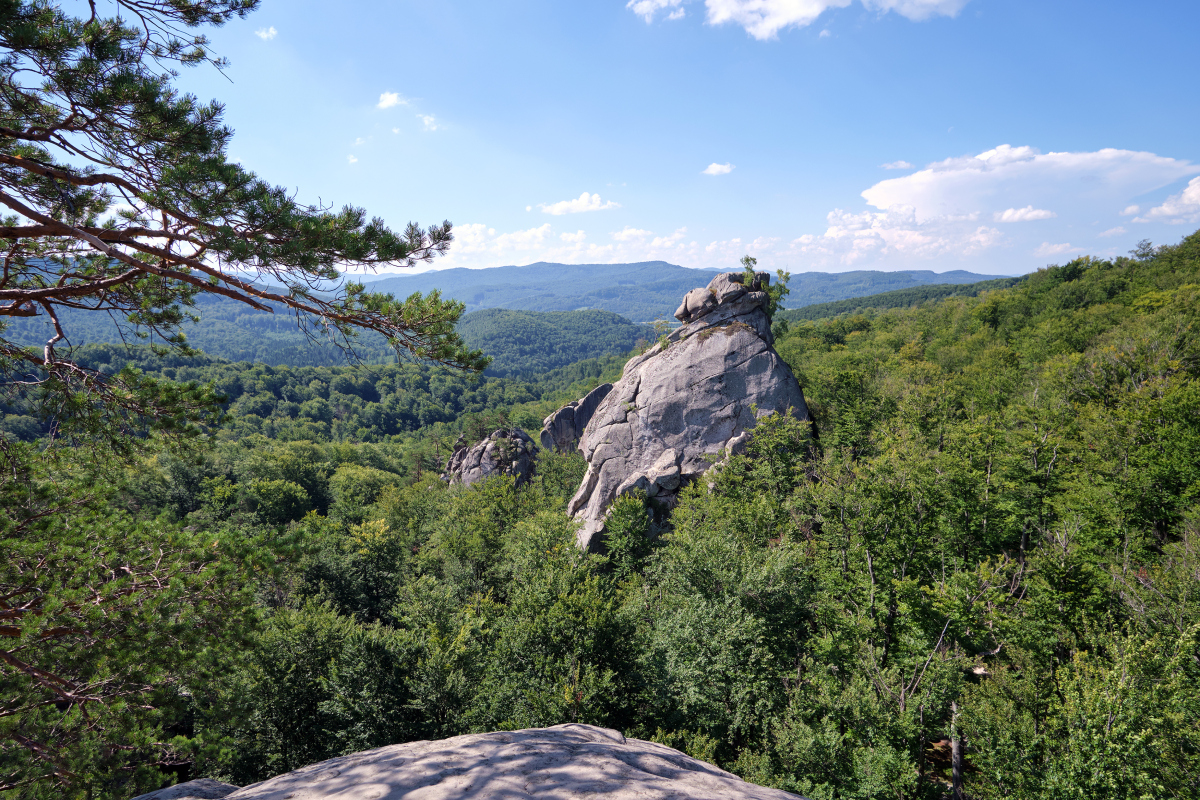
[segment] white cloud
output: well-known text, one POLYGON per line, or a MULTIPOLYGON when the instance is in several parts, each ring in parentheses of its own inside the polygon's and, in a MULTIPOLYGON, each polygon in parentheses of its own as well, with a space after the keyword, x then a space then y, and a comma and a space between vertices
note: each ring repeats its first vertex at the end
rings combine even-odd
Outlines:
POLYGON ((914 165, 904 160, 900 160, 883 164, 882 163, 881 168, 889 170, 902 169, 912 169, 914 165))
POLYGON ((968 0, 864 0, 864 4, 867 8, 877 10, 881 13, 893 11, 913 21, 921 21, 936 15, 954 17, 966 4, 968 0))
POLYGON ((585 191, 579 198, 548 204, 538 204, 545 214, 558 215, 604 210, 621 207, 618 203, 612 201, 604 202, 598 194, 590 194, 585 191))
POLYGON ((358 162, 358 159, 353 155, 348 155, 347 160, 349 164, 354 164, 358 162))
POLYGON ((394 127, 391 129, 393 134, 399 134, 402 130, 398 127, 394 127))
POLYGON ((1120 226, 1111 228, 1096 235, 1101 238, 1104 238, 1126 234, 1127 230, 1123 227, 1120 226))
POLYGON ((360 146, 366 143, 367 139, 361 137, 357 137, 353 143, 353 146, 360 146))
POLYGON ((267 28, 263 28, 255 31, 255 35, 265 41, 273 40, 277 35, 277 30, 272 26, 267 28))
POLYGON ((1132 216, 1138 214, 1140 210, 1140 205, 1133 204, 1128 206, 1121 212, 1121 216, 1132 216))
POLYGON ((682 7, 683 0, 629 0, 625 6, 644 19, 647 24, 651 23, 656 13, 667 8, 677 9, 669 15, 667 19, 678 19, 674 15, 678 13, 682 16, 682 7))
POLYGON ((654 238, 650 243, 649 248, 654 249, 672 248, 683 242, 686 237, 687 227, 681 227, 668 235, 654 238))
POLYGON ((1039 257, 1047 257, 1058 256, 1071 251, 1079 249, 1069 243, 1053 244, 1044 241, 1039 247, 1035 249, 1034 254, 1039 257))
POLYGON ((686 13, 685 8, 679 8, 669 14, 666 18, 669 21, 673 21, 681 19, 685 17, 686 13))
POLYGON ((829 29, 823 29, 819 34, 819 38, 828 38, 832 35, 829 29))
POLYGON ((559 237, 561 241, 571 244, 582 244, 586 239, 586 234, 584 230, 579 230, 574 233, 564 232, 559 237))
POLYGON ((641 241, 648 237, 653 235, 651 231, 638 229, 631 226, 626 226, 623 230, 611 233, 613 239, 619 242, 641 241))
POLYGON ((702 174, 709 175, 720 175, 729 174, 735 167, 730 163, 720 164, 715 162, 706 167, 702 172, 702 174))
POLYGON ((1002 212, 996 212, 993 216, 996 221, 1008 223, 1052 219, 1057 217, 1057 213, 1043 209, 1035 209, 1031 204, 1022 208, 1010 208, 1002 212))
POLYGON ((740 26, 755 39, 764 40, 776 38, 780 30, 789 27, 803 27, 813 23, 827 8, 839 8, 848 6, 851 0, 706 0, 708 23, 714 25, 732 23, 740 26))
POLYGON ((1040 207, 1072 207, 1095 206, 1107 208, 1200 171, 1199 167, 1184 161, 1143 152, 1107 148, 1092 152, 1053 152, 1044 154, 1034 148, 1003 145, 977 155, 952 158, 937 162, 906 176, 884 180, 861 193, 870 206, 885 210, 895 206, 913 207, 920 222, 935 217, 976 214, 1015 208, 1032 200, 1040 207))
MULTIPOLYGON (((781 30, 791 27, 803 27, 812 23, 828 9, 849 7, 851 0, 705 0, 707 24, 714 25, 732 23, 740 26, 755 39, 766 40, 776 38, 781 30)), ((864 7, 883 13, 893 11, 912 20, 923 20, 936 15, 955 16, 968 0, 862 0, 864 7)), ((625 6, 650 24, 659 12, 672 9, 666 19, 678 19, 684 16, 683 0, 629 0, 625 6)), ((822 37, 830 35, 827 30, 820 33, 822 37)))
POLYGON ((436 131, 438 127, 437 121, 433 115, 429 115, 417 114, 417 117, 421 120, 426 131, 436 131))
POLYGON ((1171 196, 1162 204, 1151 209, 1145 214, 1145 219, 1139 219, 1134 221, 1145 221, 1151 219, 1160 219, 1174 224, 1193 223, 1200 221, 1200 177, 1191 180, 1181 193, 1171 196))
POLYGON ((380 97, 376 107, 380 109, 385 109, 400 105, 408 105, 408 100, 397 93, 393 92, 383 92, 380 97))

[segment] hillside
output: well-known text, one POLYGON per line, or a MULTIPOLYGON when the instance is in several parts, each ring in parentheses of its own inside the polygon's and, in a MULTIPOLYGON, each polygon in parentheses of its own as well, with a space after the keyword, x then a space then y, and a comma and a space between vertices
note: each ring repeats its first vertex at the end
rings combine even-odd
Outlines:
MULTIPOLYGON (((682 296, 690 289, 707 284, 713 271, 690 269, 660 261, 629 264, 558 264, 541 262, 525 266, 508 266, 474 270, 458 268, 382 279, 371 282, 370 288, 404 297, 416 292, 426 293, 434 289, 466 304, 468 312, 488 307, 539 311, 601 309, 618 313, 635 322, 650 322, 656 319, 670 319, 682 296)), ((793 272, 786 305, 790 308, 936 283, 971 283, 998 277, 959 271, 936 273, 929 271, 855 271, 843 273, 793 272)), ((735 263, 729 269, 740 269, 735 263)))
MULTIPOLYGON (((683 294, 710 281, 712 273, 658 262, 605 265, 540 264, 479 270, 453 269, 374 281, 369 288, 402 296, 436 290, 467 305, 459 328, 469 344, 496 358, 489 375, 532 374, 579 360, 629 350, 639 338, 649 338, 648 329, 631 323, 671 318, 683 294), (501 308, 525 313, 500 315, 501 308)), ((294 316, 286 312, 260 313, 232 299, 201 294, 193 311, 200 320, 183 324, 189 345, 213 357, 233 361, 253 361, 275 366, 328 366, 347 363, 343 352, 320 337, 309 338, 297 328, 294 316)), ((982 276, 963 271, 936 273, 925 271, 891 272, 858 271, 843 273, 802 273, 791 276, 788 308, 892 291, 916 291, 917 295, 900 295, 904 305, 947 294, 947 286, 974 286, 982 276), (927 294, 920 294, 931 284, 943 285, 927 294)), ((114 320, 106 315, 66 310, 62 317, 72 345, 140 342, 132 331, 121 332, 114 320)), ((48 321, 41 317, 6 319, 7 336, 19 344, 41 346, 53 333, 48 321)), ((359 359, 368 364, 388 363, 395 358, 379 336, 366 334, 354 343, 359 359)), ((788 319, 813 318, 810 312, 790 312, 788 319)))
POLYGON ((799 308, 791 308, 779 313, 778 317, 791 323, 803 320, 814 320, 850 313, 857 313, 869 308, 877 310, 917 306, 927 302, 953 297, 976 297, 980 292, 1012 287, 1025 280, 1028 276, 1002 278, 966 284, 934 284, 824 303, 817 303, 799 308))
MULTIPOLYGON (((464 315, 457 326, 467 344, 494 357, 488 376, 532 376, 588 358, 628 353, 639 340, 654 338, 650 326, 634 324, 617 314, 601 310, 542 312, 489 309, 464 315)), ((255 362, 273 366, 309 367, 346 365, 346 354, 327 341, 307 338, 296 326, 293 315, 261 313, 230 299, 201 295, 196 308, 201 321, 184 325, 189 344, 212 358, 236 362, 255 362)), ((71 344, 138 344, 141 340, 129 335, 123 339, 117 325, 108 316, 79 312, 64 313, 66 328, 74 334, 71 344)), ((12 319, 6 334, 22 345, 41 345, 51 334, 42 320, 12 319)), ((396 357, 377 334, 365 334, 354 344, 361 361, 368 364, 392 364, 396 357)))
POLYGON ((626 354, 633 350, 639 341, 652 341, 655 337, 653 328, 647 325, 635 325, 616 313, 600 310, 539 312, 501 309, 486 309, 465 315, 457 327, 469 347, 481 349, 495 359, 486 375, 532 378, 581 360, 613 354, 626 354))

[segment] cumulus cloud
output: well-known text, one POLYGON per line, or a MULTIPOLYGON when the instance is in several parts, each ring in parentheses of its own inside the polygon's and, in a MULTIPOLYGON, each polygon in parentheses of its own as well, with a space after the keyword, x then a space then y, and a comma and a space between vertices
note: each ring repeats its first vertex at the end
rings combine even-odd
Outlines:
POLYGON ((273 40, 277 35, 277 31, 273 26, 266 28, 262 28, 255 31, 255 35, 265 41, 273 40))
POLYGON ((626 7, 644 19, 647 24, 651 23, 658 12, 669 8, 674 9, 667 19, 677 19, 676 14, 682 15, 683 10, 682 6, 683 0, 628 0, 626 7))
POLYGON ((1106 230, 1096 235, 1101 238, 1105 238, 1125 234, 1128 232, 1124 227, 1118 226, 1106 230))
POLYGON ((585 191, 579 198, 561 201, 550 204, 538 204, 545 214, 560 215, 612 209, 621 207, 618 203, 611 201, 604 202, 598 194, 591 194, 585 191))
POLYGON ((889 170, 902 169, 912 169, 914 165, 904 160, 900 160, 883 164, 882 163, 881 168, 889 170))
POLYGON ((1022 208, 1010 208, 1002 212, 995 212, 994 219, 999 222, 1003 222, 1008 223, 1052 219, 1057 217, 1057 213, 1043 209, 1035 209, 1031 204, 1022 208))
POLYGON ((824 28, 819 34, 819 38, 828 38, 832 35, 830 30, 824 28))
MULTIPOLYGON (((803 27, 812 23, 828 9, 849 7, 851 0, 705 0, 707 22, 711 25, 731 23, 738 25, 754 38, 764 40, 776 38, 781 30, 791 27, 803 27)), ((913 20, 923 20, 936 15, 955 16, 968 0, 862 0, 864 6, 879 13, 894 12, 913 20)), ((659 12, 672 9, 666 19, 678 19, 684 16, 683 0, 628 0, 627 7, 650 24, 659 12)), ((820 33, 822 37, 829 35, 827 30, 820 33)))
POLYGON ((1140 206, 1136 204, 1131 204, 1124 208, 1120 215, 1125 216, 1132 216, 1138 214, 1140 211, 1140 206))
POLYGON ((893 11, 911 20, 920 21, 937 15, 955 17, 966 4, 968 0, 864 0, 864 5, 870 9, 877 10, 881 13, 893 11))
POLYGON ((687 14, 684 8, 679 8, 669 14, 666 18, 669 21, 673 21, 681 19, 687 14))
POLYGON ((417 114, 417 117, 422 121, 424 129, 427 131, 434 131, 438 130, 438 124, 434 116, 432 115, 417 114))
POLYGON ((614 240, 621 242, 640 241, 648 237, 653 235, 651 231, 638 229, 631 226, 627 226, 620 231, 613 232, 611 235, 614 240))
POLYGON ((735 167, 730 163, 720 164, 715 162, 706 167, 702 172, 702 174, 709 175, 720 175, 729 174, 735 167))
POLYGON ((1134 219, 1136 221, 1145 221, 1153 219, 1159 219, 1173 224, 1194 223, 1200 221, 1200 176, 1191 180, 1182 192, 1171 196, 1162 204, 1150 209, 1143 218, 1134 219))
POLYGON ((565 232, 560 235, 560 240, 570 244, 578 244, 583 243, 586 239, 586 234, 584 230, 579 230, 573 233, 565 232))
POLYGON ((353 155, 348 155, 347 160, 349 164, 354 164, 358 162, 358 159, 353 155))
POLYGON ((385 109, 400 105, 407 105, 408 101, 399 94, 394 92, 382 92, 376 107, 380 109, 385 109))
POLYGON ((1019 208, 1031 198, 1040 206, 1075 206, 1083 202, 1109 207, 1199 172, 1200 168, 1188 162, 1144 152, 1108 148, 1092 152, 1043 152, 1029 146, 1014 147, 1006 144, 976 155, 950 158, 903 177, 883 180, 861 193, 869 205, 885 210, 897 205, 915 208, 918 221, 941 216, 978 214, 991 209, 1019 208), (1086 194, 1081 194, 1080 186, 1086 186, 1086 194))
POLYGON ((1044 241, 1039 247, 1035 249, 1034 254, 1039 257, 1049 257, 1058 256, 1079 249, 1069 243, 1053 244, 1044 241))

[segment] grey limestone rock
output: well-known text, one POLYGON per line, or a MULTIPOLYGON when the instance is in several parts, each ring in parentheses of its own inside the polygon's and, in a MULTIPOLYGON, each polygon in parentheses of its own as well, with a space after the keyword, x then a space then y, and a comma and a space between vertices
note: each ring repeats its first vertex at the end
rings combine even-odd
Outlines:
POLYGON ((699 800, 796 800, 797 795, 748 783, 730 773, 660 744, 626 738, 617 731, 577 723, 547 728, 468 735, 437 741, 423 741, 394 745, 316 763, 229 794, 228 800, 335 800, 458 800, 465 797, 474 800, 563 800, 602 796, 607 800, 667 800, 672 797, 699 800))
POLYGON ((217 800, 228 796, 239 789, 237 786, 210 779, 205 778, 190 781, 138 796, 131 800, 217 800))
POLYGON ((706 288, 690 291, 676 316, 684 323, 669 336, 665 346, 660 343, 627 363, 622 376, 596 409, 578 445, 588 463, 588 470, 567 511, 583 524, 577 538, 581 548, 593 547, 603 529, 605 516, 614 499, 637 488, 669 507, 682 487, 708 470, 725 453, 738 453, 744 447, 758 418, 775 412, 790 413, 802 421, 810 418, 803 394, 788 365, 776 354, 766 312, 768 275, 757 272, 751 287, 744 286, 742 273, 718 274, 706 288))
POLYGON ((546 417, 540 437, 541 446, 547 450, 556 450, 560 452, 570 452, 576 449, 586 427, 600 403, 612 389, 612 383, 605 383, 593 390, 581 400, 573 401, 546 417))
POLYGON ((483 440, 469 447, 460 439, 448 461, 443 478, 451 483, 459 483, 468 486, 496 474, 506 474, 515 476, 517 485, 527 482, 532 477, 537 450, 533 440, 523 430, 515 429, 498 429, 483 440))

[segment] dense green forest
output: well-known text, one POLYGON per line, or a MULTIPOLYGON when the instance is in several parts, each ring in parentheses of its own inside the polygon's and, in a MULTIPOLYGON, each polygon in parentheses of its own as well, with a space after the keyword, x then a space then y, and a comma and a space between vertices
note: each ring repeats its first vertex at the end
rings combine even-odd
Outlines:
POLYGON ((929 301, 952 297, 975 297, 982 292, 1011 287, 1025 280, 1025 275, 964 284, 935 284, 891 291, 829 302, 811 304, 798 308, 792 308, 779 312, 779 318, 790 323, 805 320, 817 320, 849 313, 860 313, 868 309, 884 309, 912 307, 929 301))
MULTIPOLYGON (((467 489, 442 483, 433 467, 452 433, 478 438, 500 420, 536 431, 542 411, 619 372, 620 357, 588 361, 535 381, 454 378, 422 367, 286 368, 218 362, 138 362, 149 374, 214 385, 228 414, 192 436, 148 437, 140 457, 120 459, 85 448, 44 448, 48 422, 22 413, 20 396, 7 400, 3 532, 49 564, 73 564, 39 630, 78 624, 78 602, 115 562, 139 575, 179 564, 176 589, 144 589, 144 601, 112 605, 100 643, 88 651, 30 637, 29 652, 144 689, 138 699, 99 707, 89 720, 45 697, 26 697, 16 678, 4 688, 28 707, 0 720, 0 736, 53 734, 57 754, 77 796, 125 798, 152 784, 157 770, 248 783, 328 757, 395 742, 578 720, 675 746, 757 782, 820 798, 948 798, 952 750, 962 747, 968 798, 1185 798, 1200 795, 1200 232, 1173 246, 1140 249, 1134 257, 1050 266, 1007 288, 795 323, 776 345, 803 385, 817 428, 774 417, 760 422, 748 451, 687 490, 663 528, 650 527, 643 498, 625 497, 613 507, 605 553, 580 553, 564 507, 584 471, 581 456, 541 454, 535 481, 519 488, 502 476, 467 489)), ((33 776, 46 767, 25 749, 5 747, 0 772, 33 776)), ((117 368, 126 354, 97 346, 90 363, 117 368)))
MULTIPOLYGON (((630 352, 639 340, 655 338, 650 326, 635 325, 616 313, 596 310, 544 312, 489 309, 464 315, 456 328, 469 348, 484 350, 493 360, 486 374, 497 376, 534 376, 586 359, 630 352)), ((198 319, 182 326, 189 345, 212 358, 260 363, 271 366, 316 367, 346 365, 354 360, 373 365, 395 362, 395 355, 380 335, 367 332, 352 342, 352 357, 341 344, 315 332, 298 329, 296 316, 278 307, 272 315, 258 312, 240 302, 218 296, 200 295, 193 310, 198 319)), ((60 317, 78 345, 121 344, 135 346, 143 342, 134 328, 109 315, 66 309, 60 317)), ((40 318, 16 319, 6 322, 6 336, 20 344, 39 347, 55 334, 51 323, 40 318)))

